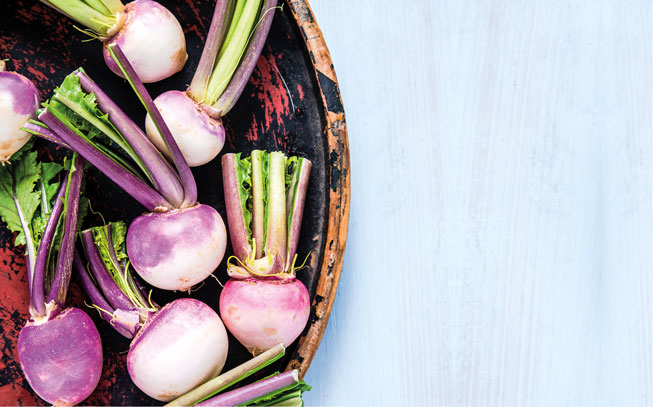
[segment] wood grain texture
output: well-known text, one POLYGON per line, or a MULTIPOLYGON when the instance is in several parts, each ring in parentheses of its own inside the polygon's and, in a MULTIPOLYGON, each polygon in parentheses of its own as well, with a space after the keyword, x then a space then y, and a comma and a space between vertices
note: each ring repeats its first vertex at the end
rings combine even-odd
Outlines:
POLYGON ((351 155, 351 213, 347 250, 340 284, 327 330, 306 378, 315 388, 305 396, 308 405, 548 406, 650 406, 653 402, 652 201, 653 151, 651 3, 647 1, 549 1, 456 0, 391 3, 371 1, 314 0, 310 2, 333 58, 347 115, 351 155))

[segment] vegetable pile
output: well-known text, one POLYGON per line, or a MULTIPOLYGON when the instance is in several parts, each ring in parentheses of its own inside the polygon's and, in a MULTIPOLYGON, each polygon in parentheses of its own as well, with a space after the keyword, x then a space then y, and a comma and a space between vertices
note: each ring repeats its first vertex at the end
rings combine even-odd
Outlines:
POLYGON ((18 335, 17 350, 23 372, 33 390, 46 402, 56 405, 75 405, 86 399, 96 388, 102 372, 103 358, 101 338, 91 318, 81 309, 65 305, 72 274, 87 298, 85 304, 128 341, 125 367, 135 385, 150 397, 174 405, 303 406, 302 393, 309 390, 296 369, 265 376, 256 373, 280 360, 305 327, 311 311, 308 289, 296 277, 299 263, 297 249, 311 167, 309 159, 280 152, 252 151, 248 158, 237 152, 222 155, 222 180, 233 255, 225 262, 229 279, 215 299, 221 314, 195 298, 177 298, 161 306, 152 301, 152 288, 188 292, 215 272, 224 258, 227 241, 226 226, 216 208, 198 203, 197 185, 190 167, 212 161, 223 147, 225 132, 220 118, 232 108, 245 87, 261 53, 274 16, 277 0, 217 0, 208 36, 195 76, 186 92, 168 91, 153 101, 142 82, 155 82, 181 70, 187 58, 182 28, 169 11, 152 0, 136 0, 124 6, 120 0, 40 0, 86 27, 86 33, 104 42, 104 57, 111 70, 125 78, 148 113, 145 132, 81 67, 68 75, 41 106, 37 88, 24 76, 4 70, 4 61, 0 63, 0 220, 15 234, 14 244, 25 249, 30 317, 18 335), (90 202, 83 196, 85 168, 95 167, 147 210, 128 224, 121 219, 109 223, 84 220, 90 202), (228 330, 255 357, 223 373, 229 350, 228 330), (51 161, 42 139, 66 156, 62 164, 51 161), (33 134, 42 140, 29 140, 33 134))
POLYGON ((195 299, 183 298, 175 300, 161 308, 149 302, 143 289, 132 276, 125 248, 126 227, 122 221, 82 231, 81 236, 90 270, 90 274, 79 259, 76 268, 83 286, 93 304, 117 331, 128 338, 133 338, 127 357, 127 369, 134 383, 144 392, 157 400, 169 401, 214 377, 222 370, 227 357, 228 343, 227 333, 218 314, 205 304, 195 299))

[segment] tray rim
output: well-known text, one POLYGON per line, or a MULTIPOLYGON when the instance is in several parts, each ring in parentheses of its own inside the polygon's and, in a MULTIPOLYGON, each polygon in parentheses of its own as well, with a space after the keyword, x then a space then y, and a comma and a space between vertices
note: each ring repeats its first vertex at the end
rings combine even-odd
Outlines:
POLYGON ((325 331, 333 305, 342 269, 348 229, 350 196, 350 164, 348 138, 344 111, 336 75, 326 43, 307 0, 286 0, 306 45, 322 102, 322 107, 326 123, 325 134, 327 138, 328 156, 334 158, 328 162, 329 207, 327 219, 327 231, 325 249, 315 293, 311 304, 312 312, 315 316, 306 332, 300 337, 298 345, 286 369, 299 369, 301 379, 305 375, 318 348, 325 331), (333 87, 331 92, 325 91, 321 76, 327 79, 333 87), (339 179, 333 184, 334 170, 339 179), (318 295, 322 299, 316 302, 318 295))

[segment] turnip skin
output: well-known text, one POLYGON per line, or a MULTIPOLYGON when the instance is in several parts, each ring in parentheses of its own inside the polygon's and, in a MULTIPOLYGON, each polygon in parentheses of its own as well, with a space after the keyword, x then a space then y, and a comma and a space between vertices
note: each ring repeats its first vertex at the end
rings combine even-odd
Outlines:
MULTIPOLYGON (((154 101, 161 114, 168 125, 188 164, 193 167, 205 164, 212 160, 221 151, 225 141, 225 131, 220 118, 214 118, 209 115, 202 105, 196 102, 185 92, 172 90, 159 95, 154 101)), ((170 156, 164 142, 148 114, 145 125, 148 137, 159 150, 170 156)))
POLYGON ((88 397, 96 387, 101 377, 103 357, 100 336, 91 318, 78 308, 68 308, 52 319, 42 323, 29 321, 19 333, 18 342, 18 355, 23 372, 33 390, 43 399, 52 404, 59 406, 76 405, 88 397))
POLYGON ((179 396, 218 375, 222 369, 226 360, 228 348, 228 337, 224 326, 218 314, 205 304, 200 301, 188 298, 173 301, 160 309, 144 326, 132 342, 127 359, 127 368, 134 383, 149 396, 161 401, 169 401, 179 396))
POLYGON ((158 288, 170 290, 187 290, 203 280, 215 270, 223 258, 226 247, 226 229, 222 218, 214 208, 206 205, 199 204, 192 207, 159 213, 147 213, 136 218, 129 227, 126 243, 128 254, 134 268, 145 281, 158 288))
POLYGON ((0 162, 5 162, 9 160, 12 155, 28 142, 32 135, 20 129, 29 119, 33 117, 39 105, 39 96, 38 91, 32 82, 25 77, 15 72, 10 72, 0 71, 0 116, 3 120, 0 120, 0 162))
POLYGON ((303 283, 294 278, 285 280, 271 279, 264 280, 251 278, 245 279, 230 279, 225 285, 221 293, 219 304, 221 316, 226 327, 254 356, 280 343, 289 346, 300 335, 307 323, 310 312, 310 298, 307 290, 303 283))
POLYGON ((180 71, 188 58, 184 34, 180 24, 171 12, 163 6, 153 0, 136 0, 125 5, 125 18, 124 23, 118 32, 112 37, 105 41, 103 49, 104 60, 111 71, 120 76, 125 77, 109 53, 108 46, 112 44, 118 44, 129 59, 141 80, 146 83, 156 82, 166 78, 180 71))

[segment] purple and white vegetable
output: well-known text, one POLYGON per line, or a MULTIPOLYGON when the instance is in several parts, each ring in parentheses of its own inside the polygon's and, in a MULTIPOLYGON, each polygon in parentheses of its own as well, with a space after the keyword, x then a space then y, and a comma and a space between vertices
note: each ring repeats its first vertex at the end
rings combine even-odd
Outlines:
POLYGON ((223 288, 220 298, 220 313, 227 328, 254 356, 279 343, 290 344, 300 335, 308 320, 310 309, 310 299, 306 287, 295 278, 297 257, 296 253, 311 165, 309 160, 299 157, 287 157, 281 152, 268 153, 255 149, 248 158, 241 158, 239 154, 227 154, 222 157, 222 171, 229 230, 236 263, 228 262, 227 272, 231 278, 223 288))
POLYGON ((39 95, 37 90, 33 83, 25 77, 15 72, 6 72, 4 69, 4 62, 0 62, 0 118, 0 163, 4 163, 8 162, 12 155, 25 145, 32 135, 21 129, 34 115, 39 106, 39 95))
POLYGON ((169 10, 153 0, 136 0, 124 6, 120 0, 41 0, 42 2, 86 27, 85 33, 104 42, 103 56, 108 67, 119 76, 123 76, 121 70, 111 57, 108 47, 112 44, 118 44, 130 60, 142 81, 146 83, 156 82, 169 77, 182 69, 187 59, 185 37, 179 22, 169 10))
POLYGON ((144 280, 156 287, 169 290, 187 290, 207 277, 215 270, 223 258, 226 247, 226 230, 223 220, 214 208, 197 203, 197 192, 195 180, 175 141, 144 87, 119 46, 111 45, 109 49, 148 111, 154 115, 154 120, 166 143, 165 148, 172 157, 173 166, 149 140, 144 133, 81 69, 69 75, 55 92, 39 119, 49 127, 60 142, 75 150, 150 211, 132 221, 127 234, 127 249, 132 265, 144 280))
MULTIPOLYGON (((184 92, 173 90, 163 93, 155 99, 155 104, 170 127, 171 131, 188 163, 192 167, 207 163, 217 156, 224 144, 225 132, 221 118, 228 113, 235 104, 243 91, 255 67, 264 45, 274 16, 277 0, 217 0, 207 38, 200 61, 189 88, 184 92)), ((148 136, 162 152, 165 144, 149 114, 146 120, 146 131, 148 136)))
POLYGON ((0 216, 10 230, 19 232, 15 243, 26 245, 28 282, 30 293, 30 319, 18 334, 17 351, 23 373, 33 390, 44 400, 55 405, 75 405, 87 398, 97 386, 101 374, 103 357, 99 333, 89 316, 77 308, 65 308, 65 301, 71 274, 75 242, 78 224, 78 214, 84 162, 81 157, 74 155, 66 176, 60 184, 54 180, 62 166, 52 163, 39 163, 36 159, 36 151, 21 150, 16 156, 15 162, 0 169, 0 199, 3 203, 0 216))
POLYGON ((119 222, 83 231, 81 235, 89 267, 85 268, 80 258, 76 260, 76 271, 83 287, 93 304, 116 330, 127 338, 133 338, 127 357, 127 368, 132 380, 143 392, 160 401, 169 401, 185 393, 219 374, 225 364, 228 348, 228 337, 224 326, 218 314, 205 304, 193 299, 178 299, 161 308, 149 302, 132 275, 125 249, 125 223, 119 222))

